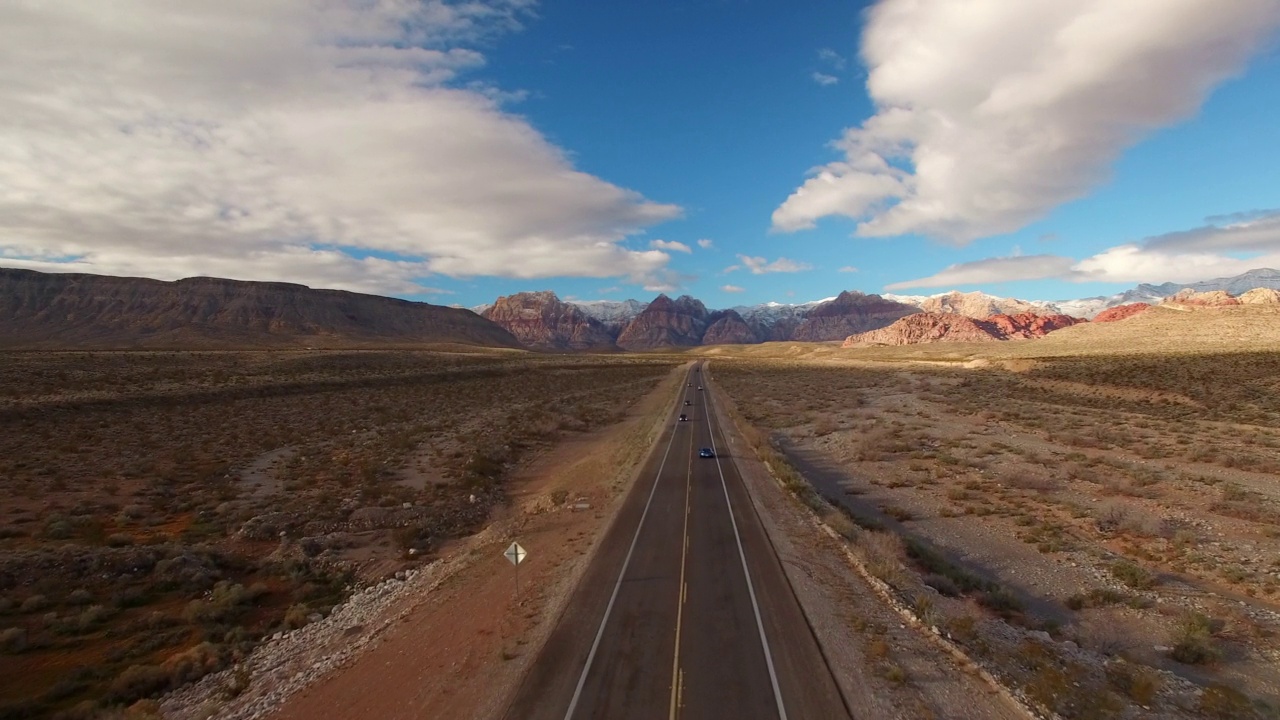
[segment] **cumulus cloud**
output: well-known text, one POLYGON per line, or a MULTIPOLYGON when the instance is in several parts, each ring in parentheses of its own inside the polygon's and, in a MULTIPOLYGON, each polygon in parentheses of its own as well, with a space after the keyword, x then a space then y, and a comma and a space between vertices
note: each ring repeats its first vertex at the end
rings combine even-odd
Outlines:
POLYGON ((915 233, 958 242, 1015 230, 1042 216, 1057 205, 1082 196, 1107 177, 1111 162, 1148 132, 1192 115, 1216 85, 1239 72, 1280 23, 1280 5, 1272 0, 1044 0, 977 0, 960 4, 950 0, 882 0, 869 11, 861 48, 869 72, 867 87, 878 113, 833 143, 844 158, 821 167, 773 213, 773 228, 784 232, 812 227, 819 218, 838 215, 858 220, 860 236, 888 236, 915 233))
POLYGON ((1272 210, 1236 214, 1207 219, 1225 222, 1148 238, 1141 242, 1113 247, 1077 263, 1073 268, 1075 279, 1120 282, 1188 282, 1206 278, 1235 275, 1257 267, 1280 267, 1280 211, 1272 210))
POLYGON ((676 241, 669 241, 656 239, 650 242, 650 247, 656 249, 674 251, 685 253, 691 253, 692 249, 686 244, 676 241))
POLYGON ((886 285, 889 290, 1052 278, 1077 282, 1187 282, 1238 274, 1260 267, 1280 267, 1280 209, 1219 216, 1207 219, 1226 222, 1147 238, 1140 242, 1115 246, 1081 260, 1055 255, 1039 255, 991 258, 954 265, 928 277, 886 285))
POLYGON ((839 272, 844 273, 856 273, 860 271, 858 267, 852 266, 844 266, 839 269, 839 272))
POLYGON ((48 0, 0 6, 0 211, 0 264, 167 278, 197 274, 296 281, 318 286, 391 293, 426 292, 419 280, 434 275, 532 278, 573 275, 659 283, 670 256, 661 250, 631 251, 621 240, 681 212, 580 171, 526 121, 502 110, 511 97, 486 86, 456 87, 459 74, 484 66, 485 58, 473 48, 520 27, 533 0, 361 0, 249 2, 245 0, 127 0, 106 4, 48 0))
MULTIPOLYGON (((811 265, 782 257, 772 262, 768 262, 766 258, 741 255, 736 255, 743 266, 753 274, 780 273, 793 273, 812 269, 811 265)), ((739 266, 731 266, 733 270, 739 266)), ((724 272, 731 272, 729 268, 724 272)))
POLYGON ((721 286, 720 290, 724 292, 731 293, 738 293, 745 292, 745 288, 738 286, 727 284, 722 286, 721 286))
POLYGON ((828 86, 836 84, 840 81, 836 76, 814 71, 811 76, 814 81, 819 85, 824 86, 828 86))
POLYGON ((697 241, 698 246, 703 249, 711 249, 715 246, 713 240, 705 238, 702 238, 697 241))

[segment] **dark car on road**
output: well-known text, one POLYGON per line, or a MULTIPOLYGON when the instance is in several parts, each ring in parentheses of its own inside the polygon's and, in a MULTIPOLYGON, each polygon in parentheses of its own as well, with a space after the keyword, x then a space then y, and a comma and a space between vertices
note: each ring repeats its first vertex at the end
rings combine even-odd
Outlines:
POLYGON ((679 421, 687 421, 688 419, 686 414, 680 414, 679 417, 679 421))
POLYGON ((702 448, 699 452, 699 457, 704 458, 715 458, 715 452, 710 448, 702 448))
POLYGON ((685 400, 684 403, 685 406, 689 406, 691 405, 691 401, 685 400))
POLYGON ((698 386, 698 391, 702 391, 703 389, 703 387, 702 386, 698 386))

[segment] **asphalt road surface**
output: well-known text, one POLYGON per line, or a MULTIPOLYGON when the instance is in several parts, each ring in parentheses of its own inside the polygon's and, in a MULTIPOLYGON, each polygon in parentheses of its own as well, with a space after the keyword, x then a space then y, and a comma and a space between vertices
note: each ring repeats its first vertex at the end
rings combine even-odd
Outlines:
POLYGON ((564 612, 519 688, 505 718, 512 720, 581 720, 645 718, 836 719, 850 716, 727 450, 721 431, 708 411, 709 393, 699 390, 701 375, 696 367, 690 372, 681 405, 672 410, 670 427, 659 439, 658 451, 635 484, 564 612), (699 458, 700 448, 715 448, 717 458, 699 458))

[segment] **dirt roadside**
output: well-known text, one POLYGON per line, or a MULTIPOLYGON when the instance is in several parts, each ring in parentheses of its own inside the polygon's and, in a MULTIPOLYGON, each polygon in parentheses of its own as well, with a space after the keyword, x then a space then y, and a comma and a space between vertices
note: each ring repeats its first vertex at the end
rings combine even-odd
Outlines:
POLYGON ((250 677, 248 689, 229 700, 223 690, 235 682, 237 668, 211 676, 183 696, 165 701, 165 717, 304 720, 332 718, 491 718, 499 715, 560 613, 570 593, 660 434, 683 381, 683 365, 629 410, 621 424, 563 441, 510 480, 511 503, 484 531, 460 543, 433 565, 366 590, 358 601, 375 606, 367 612, 339 612, 263 648, 239 672, 250 677), (520 596, 515 595, 513 569, 501 552, 517 538, 529 554, 520 568, 520 596))
POLYGON ((756 456, 736 424, 733 400, 717 388, 709 369, 702 374, 716 401, 713 406, 729 444, 729 454, 736 464, 794 590, 846 700, 857 716, 884 718, 955 718, 1025 720, 1029 716, 977 673, 976 668, 964 667, 924 637, 921 630, 907 626, 900 615, 886 605, 849 565, 843 543, 823 530, 811 511, 783 489, 756 456))

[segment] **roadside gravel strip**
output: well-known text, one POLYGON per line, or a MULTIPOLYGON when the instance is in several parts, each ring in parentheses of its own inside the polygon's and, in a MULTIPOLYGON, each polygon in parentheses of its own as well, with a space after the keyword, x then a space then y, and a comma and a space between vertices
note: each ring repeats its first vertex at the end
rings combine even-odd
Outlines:
POLYGON ((484 718, 498 713, 562 611, 569 595, 663 429, 688 366, 680 366, 629 411, 628 419, 599 433, 569 439, 515 474, 511 484, 512 505, 480 532, 462 541, 442 559, 360 590, 330 614, 295 631, 274 635, 239 665, 208 676, 163 698, 161 710, 171 720, 258 720, 264 717, 321 719, 354 717, 403 718, 417 717, 484 718), (522 596, 515 602, 501 549, 517 536, 536 553, 521 568, 522 596), (569 491, 569 502, 558 506, 548 499, 556 491, 569 491))
POLYGON ((952 656, 925 637, 926 630, 913 627, 882 600, 850 564, 844 541, 827 532, 811 511, 782 488, 740 433, 732 399, 718 389, 709 369, 704 371, 704 382, 715 397, 714 409, 729 444, 728 454, 736 464, 792 586, 854 717, 865 718, 955 718, 1025 720, 1029 715, 1000 688, 984 680, 976 668, 952 656))

